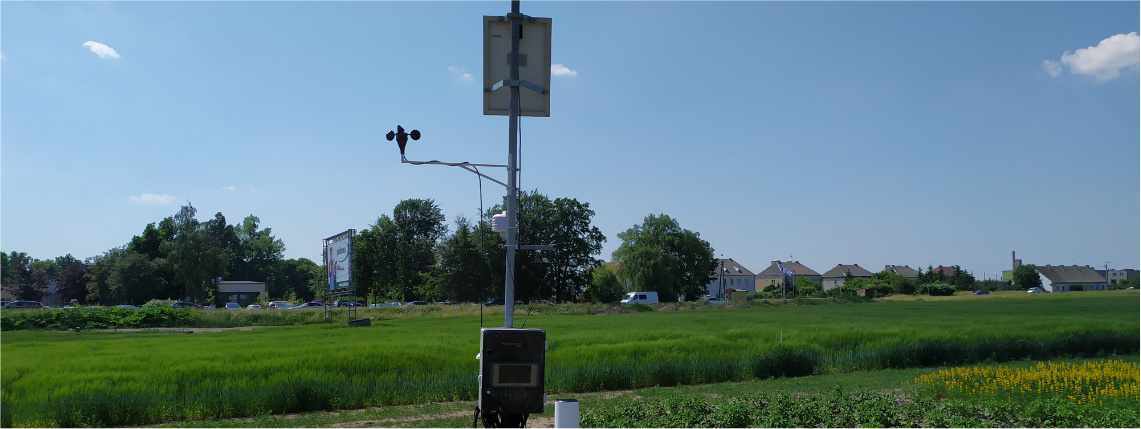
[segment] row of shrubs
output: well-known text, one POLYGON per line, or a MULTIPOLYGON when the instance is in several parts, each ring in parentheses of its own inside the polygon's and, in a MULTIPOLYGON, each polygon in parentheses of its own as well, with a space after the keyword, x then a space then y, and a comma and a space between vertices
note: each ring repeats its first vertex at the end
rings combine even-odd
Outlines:
POLYGON ((7 331, 27 329, 54 329, 58 330, 77 329, 151 328, 156 327, 183 327, 194 326, 202 319, 201 315, 183 308, 173 308, 169 306, 147 305, 136 310, 116 307, 73 308, 53 310, 42 310, 20 311, 6 310, 0 313, 0 330, 7 331))
POLYGON ((1138 427, 1138 401, 1126 401, 1107 407, 1079 403, 1060 397, 1044 397, 1023 401, 1007 398, 938 400, 932 397, 865 390, 848 392, 837 390, 829 393, 804 395, 788 392, 766 392, 725 399, 696 398, 673 395, 657 400, 646 400, 613 406, 605 406, 585 411, 580 419, 580 427, 685 427, 698 428, 737 427, 1138 427))

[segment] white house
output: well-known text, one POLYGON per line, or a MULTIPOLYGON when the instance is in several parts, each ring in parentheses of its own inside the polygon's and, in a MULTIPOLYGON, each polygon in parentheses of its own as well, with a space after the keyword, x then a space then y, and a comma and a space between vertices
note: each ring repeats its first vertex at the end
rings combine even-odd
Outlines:
POLYGON ((1092 268, 1084 266, 1046 266, 1036 266, 1043 290, 1050 292, 1062 292, 1074 290, 1074 286, 1080 286, 1080 290, 1086 291, 1095 290, 1108 290, 1108 282, 1092 268))
POLYGON ((822 289, 827 290, 844 286, 846 276, 849 274, 857 278, 871 278, 873 273, 855 264, 850 265, 842 264, 838 264, 837 266, 826 272, 822 276, 822 289))
POLYGON ((755 274, 747 269, 731 258, 727 259, 720 259, 718 264, 714 271, 710 274, 712 279, 707 286, 707 292, 711 299, 726 299, 727 297, 723 290, 730 289, 752 293, 756 291, 755 284, 755 274))

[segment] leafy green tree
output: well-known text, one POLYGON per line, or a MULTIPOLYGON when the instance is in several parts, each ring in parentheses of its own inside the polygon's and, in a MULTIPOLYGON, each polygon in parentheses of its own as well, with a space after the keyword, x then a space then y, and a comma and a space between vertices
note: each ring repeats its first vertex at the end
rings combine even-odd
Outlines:
MULTIPOLYGON (((589 270, 600 261, 597 257, 606 238, 591 222, 595 212, 589 208, 589 204, 570 198, 557 198, 553 200, 535 190, 522 193, 518 199, 518 225, 517 244, 538 245, 555 244, 557 251, 517 251, 514 284, 516 298, 523 301, 542 299, 569 300, 574 296, 578 287, 587 283, 589 270)), ((504 253, 491 267, 504 267, 505 257, 504 253)), ((489 216, 505 210, 501 204, 490 209, 489 216)), ((502 297, 502 287, 497 287, 498 294, 502 297)))
MULTIPOLYGON (((275 266, 283 260, 283 254, 285 247, 282 241, 273 236, 271 228, 260 228, 260 219, 252 214, 243 219, 242 223, 232 229, 241 249, 240 258, 236 265, 242 266, 245 278, 254 281, 266 281, 273 272, 275 266)), ((272 296, 278 296, 272 290, 268 292, 272 296)))
POLYGON ((934 283, 939 283, 946 282, 946 275, 940 270, 936 270, 929 265, 925 273, 920 267, 916 283, 919 285, 926 285, 934 283))
POLYGON ((195 218, 196 210, 189 202, 173 218, 175 235, 171 241, 164 242, 161 250, 165 255, 172 274, 168 298, 185 298, 196 302, 206 300, 213 296, 217 288, 217 279, 225 273, 225 255, 217 239, 202 227, 200 222, 195 218))
POLYGON ((796 277, 793 283, 793 291, 797 297, 805 298, 815 296, 823 292, 823 289, 821 284, 803 276, 801 277, 796 277))
POLYGON ((76 260, 70 254, 57 259, 57 264, 60 268, 56 275, 57 289, 57 293, 65 303, 73 299, 81 301, 86 301, 86 294, 87 277, 90 269, 86 263, 76 260))
POLYGON ((954 286, 945 282, 937 282, 925 285, 924 290, 928 295, 935 296, 950 296, 954 294, 956 290, 954 286))
POLYGON ((397 235, 395 222, 387 215, 381 215, 374 224, 356 234, 353 244, 353 272, 354 285, 359 295, 367 296, 371 300, 398 300, 402 298, 398 292, 398 285, 396 264, 397 256, 397 235))
POLYGON ((2 289, 12 294, 19 300, 41 300, 46 292, 48 281, 44 268, 36 263, 39 262, 25 253, 13 251, 0 260, 4 266, 0 270, 3 274, 2 283, 2 289))
POLYGON ((1108 290, 1123 290, 1131 287, 1135 289, 1141 287, 1141 278, 1135 277, 1135 278, 1126 280, 1118 281, 1114 284, 1110 284, 1108 290))
POLYGON ((226 262, 223 277, 233 280, 254 281, 263 281, 264 279, 256 280, 250 276, 247 268, 245 251, 233 225, 228 224, 224 215, 218 211, 213 219, 203 222, 202 227, 206 232, 215 239, 226 262))
POLYGON ((357 295, 404 301, 409 301, 420 296, 417 291, 427 291, 420 283, 435 280, 421 275, 436 276, 436 251, 447 230, 441 210, 431 199, 406 199, 397 204, 391 217, 383 215, 369 228, 357 234, 354 244, 354 284, 357 289, 357 295))
POLYGON ((456 232, 449 236, 440 248, 438 259, 441 272, 440 287, 442 296, 454 302, 478 302, 490 296, 494 289, 492 286, 494 277, 481 250, 480 241, 481 235, 490 233, 490 230, 473 227, 466 218, 460 217, 455 220, 456 232))
POLYGON ((173 229, 167 229, 173 227, 173 218, 167 217, 171 222, 164 221, 161 227, 156 227, 155 223, 148 223, 141 235, 132 237, 126 248, 141 254, 152 260, 165 257, 161 251, 163 243, 171 240, 174 234, 173 229))
POLYGON ((976 281, 974 276, 962 269, 958 265, 954 266, 955 271, 951 276, 947 276, 946 281, 959 291, 970 291, 975 290, 975 285, 976 281))
POLYGON ((1036 266, 1032 264, 1028 264, 1026 265, 1022 265, 1014 269, 1012 275, 1012 283, 1018 288, 1024 290, 1039 286, 1041 282, 1036 266))
POLYGON ((116 298, 112 291, 111 276, 115 266, 124 253, 128 251, 127 246, 111 248, 101 255, 95 257, 88 274, 87 293, 86 301, 90 303, 98 303, 104 305, 111 305, 115 303, 116 298))
POLYGON ((584 300, 605 303, 612 303, 620 300, 626 292, 614 269, 613 265, 605 263, 599 263, 593 267, 590 274, 591 278, 585 289, 584 300))
POLYGON ((717 266, 712 247, 696 233, 682 228, 673 218, 663 214, 647 216, 642 223, 618 234, 623 242, 613 254, 614 262, 620 266, 619 276, 627 280, 635 290, 657 291, 662 302, 676 301, 681 297, 691 301, 699 298, 712 278, 710 274, 717 266))
POLYGON ((109 287, 110 295, 116 303, 125 304, 139 305, 156 298, 156 294, 161 288, 154 287, 163 281, 157 274, 157 270, 153 262, 144 255, 129 249, 122 253, 113 266, 107 280, 109 287))
POLYGON ((853 278, 845 281, 844 287, 853 291, 853 294, 856 289, 874 287, 874 284, 870 278, 862 278, 864 277, 857 278, 853 277, 853 278))
POLYGON ((907 277, 899 274, 888 271, 884 271, 873 274, 868 285, 875 288, 876 296, 885 296, 893 293, 904 294, 910 294, 915 290, 907 277))
POLYGON ((315 300, 314 287, 320 289, 324 287, 321 282, 325 280, 325 267, 306 258, 298 258, 284 261, 279 265, 279 269, 275 275, 275 280, 283 283, 285 292, 283 296, 292 302, 315 300))

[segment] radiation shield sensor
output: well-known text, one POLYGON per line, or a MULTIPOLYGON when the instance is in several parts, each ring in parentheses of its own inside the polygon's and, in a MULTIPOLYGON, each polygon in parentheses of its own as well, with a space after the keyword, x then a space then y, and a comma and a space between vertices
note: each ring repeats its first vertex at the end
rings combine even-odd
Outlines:
MULTIPOLYGON (((520 108, 519 112, 520 116, 550 117, 550 100, 549 93, 551 77, 551 18, 539 18, 523 17, 521 21, 521 36, 519 40, 519 62, 520 108)), ((502 87, 510 82, 511 21, 504 16, 483 16, 484 40, 484 72, 483 77, 484 99, 484 115, 509 116, 510 91, 502 87)))

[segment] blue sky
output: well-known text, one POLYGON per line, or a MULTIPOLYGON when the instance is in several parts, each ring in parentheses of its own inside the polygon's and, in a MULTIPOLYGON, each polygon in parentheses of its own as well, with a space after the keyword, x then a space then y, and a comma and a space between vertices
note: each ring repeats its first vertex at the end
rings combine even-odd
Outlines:
MULTIPOLYGON (((960 265, 982 279, 1009 268, 1011 250, 1027 263, 1140 268, 1138 2, 884 3, 744 2, 524 2, 522 13, 553 19, 552 62, 561 66, 551 82, 551 117, 522 119, 522 188, 589 203, 606 240, 603 260, 620 244, 616 235, 652 214, 666 214, 710 242, 718 256, 731 257, 758 273, 773 260, 798 260, 821 273, 842 262, 879 270, 885 265, 960 265)), ((398 125, 424 133, 408 150, 408 159, 506 164, 508 118, 482 115, 482 15, 506 15, 510 2, 4 2, 0 14, 0 247, 41 258, 94 256, 121 244, 190 201, 203 221, 222 211, 231 225, 253 213, 286 244, 286 257, 320 260, 321 240, 349 228, 364 229, 406 198, 432 198, 449 218, 477 218, 481 201, 477 176, 454 167, 401 165, 397 148, 383 136, 398 125)), ((502 201, 503 187, 484 180, 482 202, 485 208, 502 201)))

